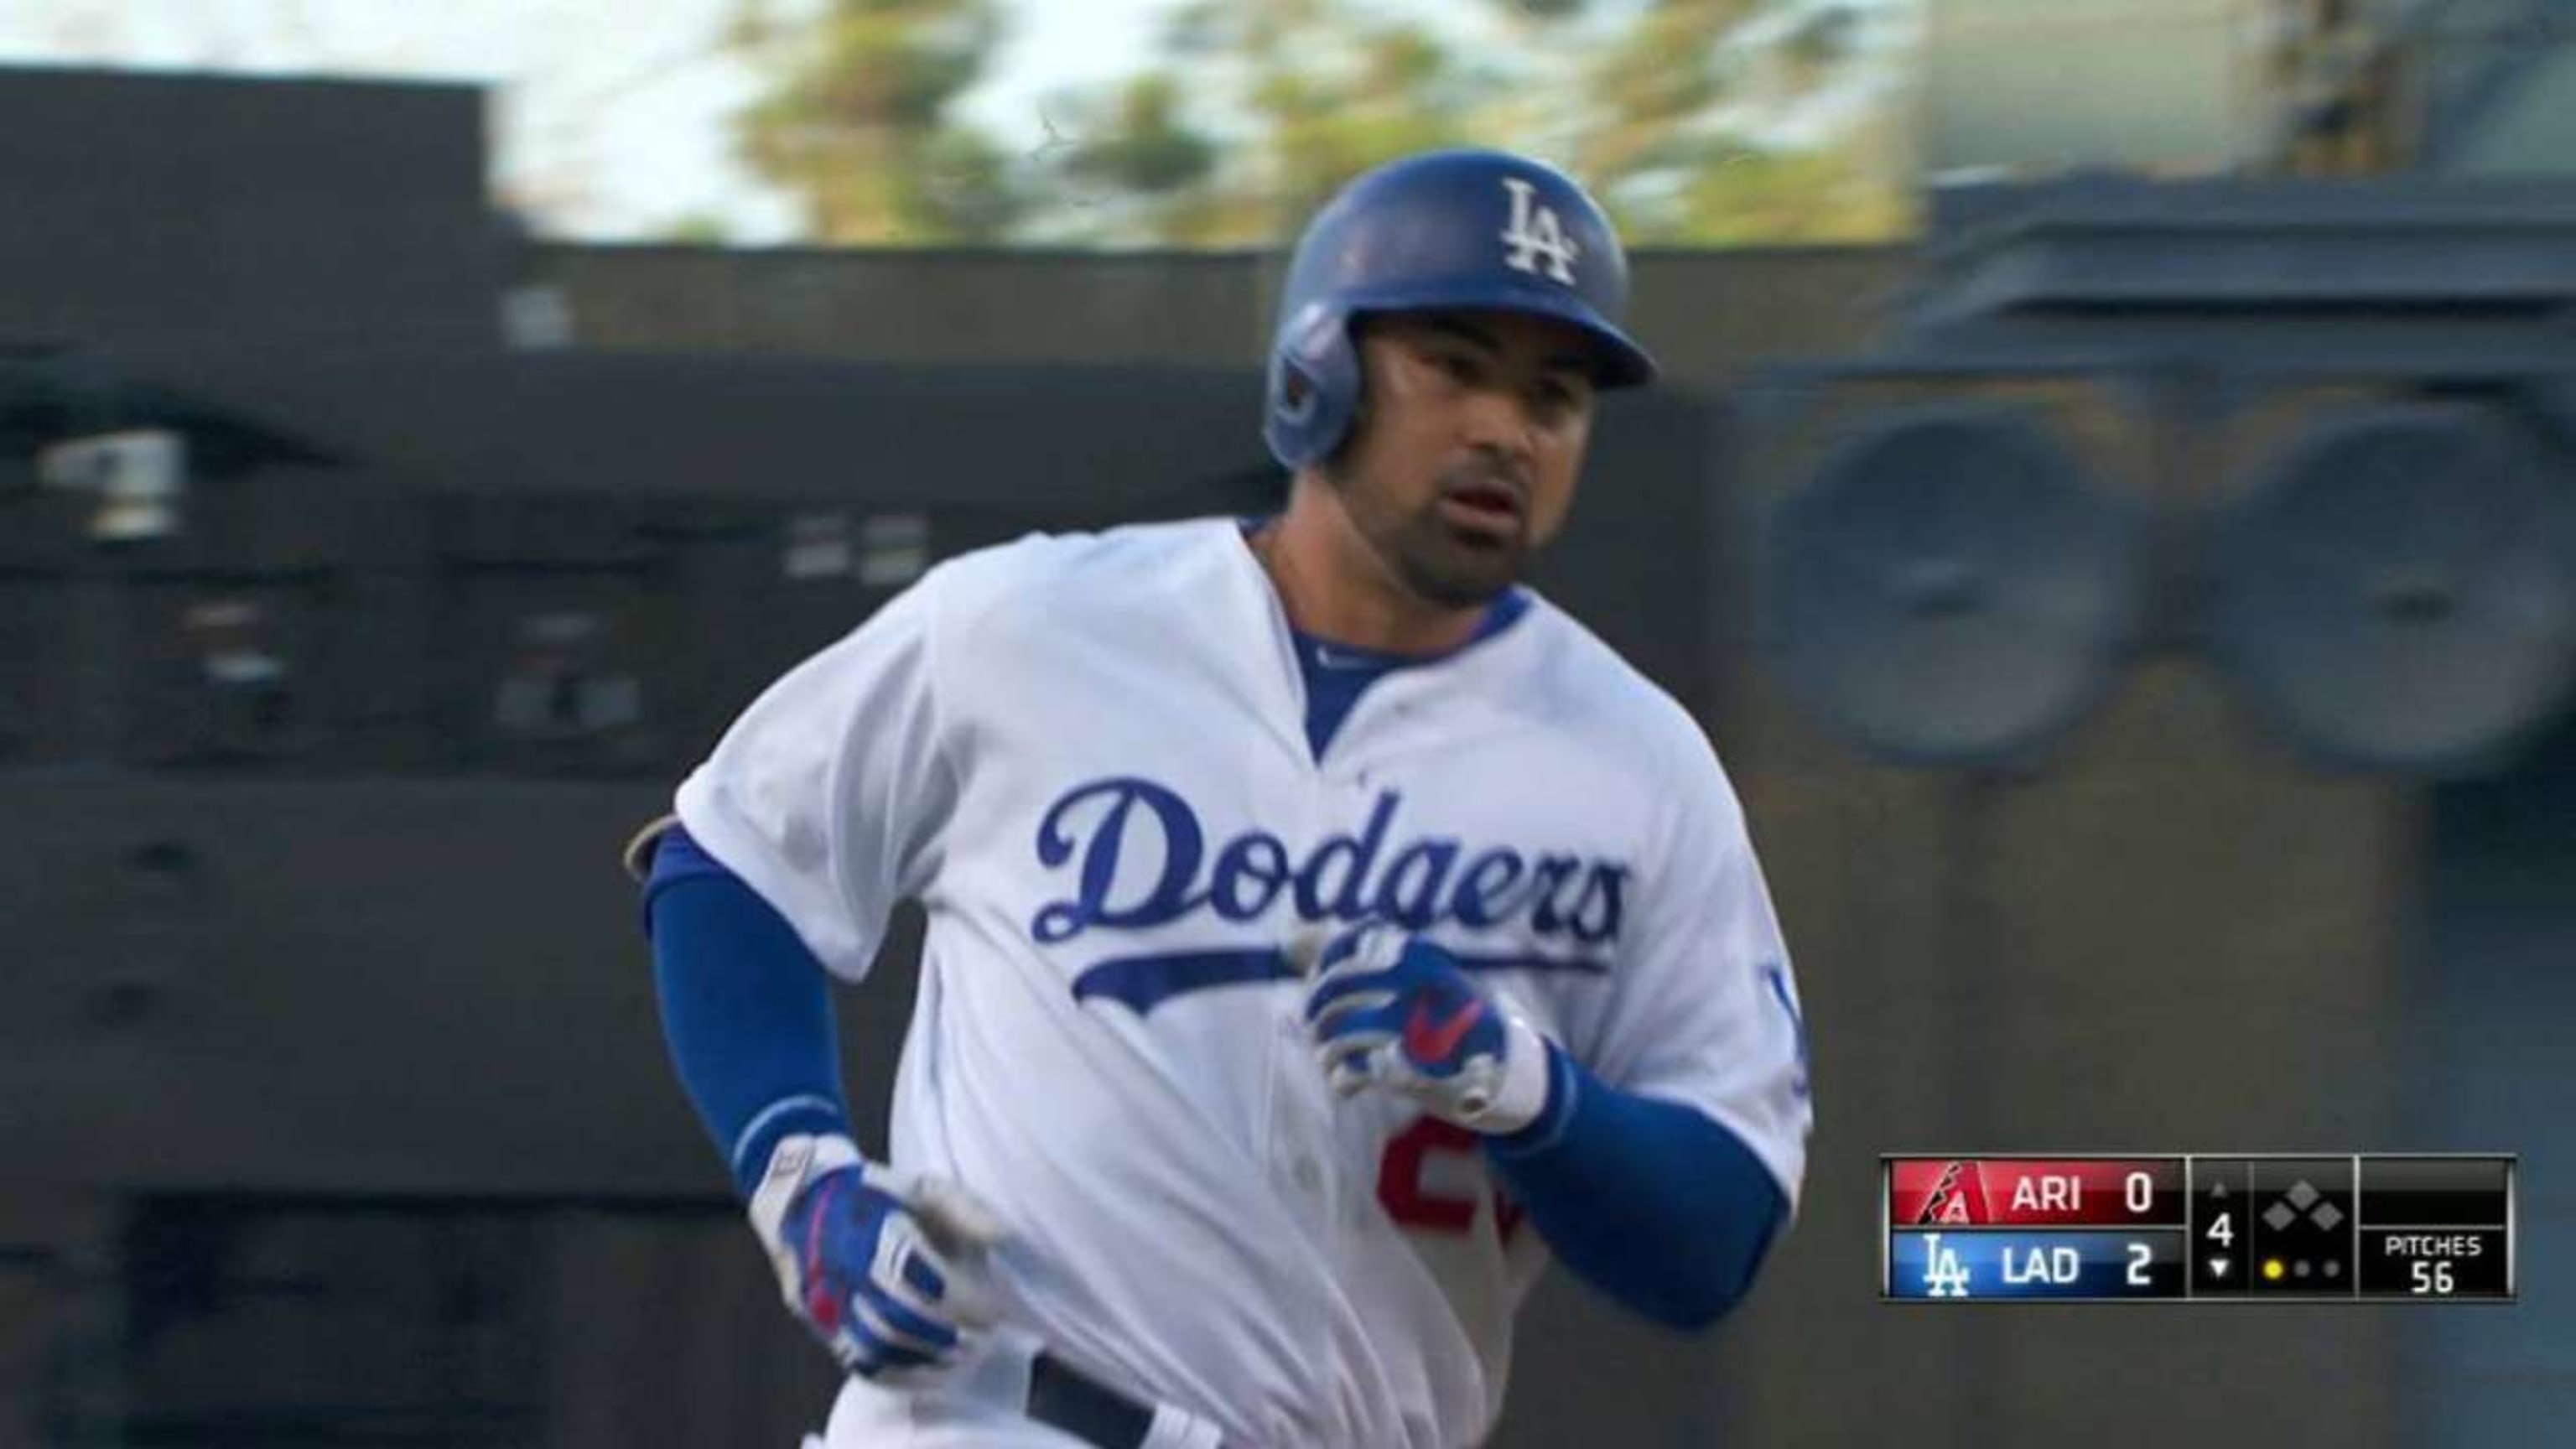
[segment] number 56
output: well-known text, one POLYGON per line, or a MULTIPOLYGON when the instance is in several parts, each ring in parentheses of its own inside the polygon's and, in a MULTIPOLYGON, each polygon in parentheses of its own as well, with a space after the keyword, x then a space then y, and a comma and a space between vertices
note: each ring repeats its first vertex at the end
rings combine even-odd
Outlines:
POLYGON ((2412 1293, 2419 1295, 2443 1295, 2453 1292, 2454 1282, 2451 1263, 2446 1260, 2438 1260, 2430 1262, 2419 1261, 2412 1264, 2412 1293))

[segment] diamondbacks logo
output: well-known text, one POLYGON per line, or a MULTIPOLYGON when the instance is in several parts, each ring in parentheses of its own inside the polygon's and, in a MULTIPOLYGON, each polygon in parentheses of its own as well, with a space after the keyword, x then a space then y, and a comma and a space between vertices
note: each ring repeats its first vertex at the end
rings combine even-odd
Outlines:
POLYGON ((1357 832, 1329 834, 1301 853, 1276 834, 1256 828, 1212 843, 1191 803, 1171 788, 1141 777, 1112 777, 1077 785, 1060 796, 1042 816, 1033 846, 1040 865, 1066 876, 1069 893, 1041 904, 1028 921, 1029 936, 1040 945, 1059 946, 1096 933, 1120 937, 1206 915, 1248 927, 1242 947, 1113 954, 1078 972, 1075 997, 1107 997, 1143 1013, 1170 996, 1226 984, 1290 978, 1298 974, 1282 953, 1288 927, 1295 922, 1353 924, 1376 915, 1415 931, 1451 924, 1442 941, 1468 970, 1517 969, 1605 973, 1621 929, 1631 869, 1625 862, 1498 846, 1474 851, 1454 836, 1394 837, 1402 796, 1381 791, 1357 832), (1472 938, 1507 934, 1513 950, 1477 953, 1472 938))
POLYGON ((1509 248, 1504 259, 1515 270, 1535 274, 1539 257, 1547 258, 1547 274, 1560 283, 1573 285, 1572 263, 1581 255, 1578 245, 1566 235, 1555 209, 1537 203, 1535 185, 1523 177, 1504 177, 1501 182, 1511 198, 1510 222, 1500 235, 1509 248))

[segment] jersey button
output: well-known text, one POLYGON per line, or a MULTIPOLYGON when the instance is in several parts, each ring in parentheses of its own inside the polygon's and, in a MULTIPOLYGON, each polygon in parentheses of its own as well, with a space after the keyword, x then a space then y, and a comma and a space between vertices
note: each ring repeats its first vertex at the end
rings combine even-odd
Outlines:
POLYGON ((1316 1160, 1309 1156, 1299 1156, 1292 1164, 1291 1177, 1300 1189, 1311 1194, 1319 1191, 1321 1186, 1321 1172, 1316 1160))

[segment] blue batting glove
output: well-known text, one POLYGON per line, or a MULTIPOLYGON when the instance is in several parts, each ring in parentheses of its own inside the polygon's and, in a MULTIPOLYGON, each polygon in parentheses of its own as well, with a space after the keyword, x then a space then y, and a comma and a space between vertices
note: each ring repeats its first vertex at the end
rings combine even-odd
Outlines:
POLYGON ((1329 1086, 1343 1098, 1371 1089, 1407 1098, 1432 1114, 1479 1133, 1506 1134, 1530 1125, 1548 1105, 1549 1044, 1501 992, 1475 980, 1448 951, 1387 922, 1371 920, 1331 938, 1314 958, 1303 1014, 1329 1086))
POLYGON ((864 1159, 847 1137, 796 1135, 781 1140, 752 1199, 749 1216, 772 1260, 788 1305, 850 1373, 888 1381, 927 1373, 957 1361, 974 1332, 995 1321, 991 1295, 983 1279, 985 1254, 1005 1236, 997 1218, 956 1184, 906 1175, 864 1159))

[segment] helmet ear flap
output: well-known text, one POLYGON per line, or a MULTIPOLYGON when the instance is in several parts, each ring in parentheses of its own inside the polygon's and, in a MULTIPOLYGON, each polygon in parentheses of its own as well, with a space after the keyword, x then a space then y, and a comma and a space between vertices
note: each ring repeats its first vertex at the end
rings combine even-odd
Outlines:
POLYGON ((1278 462, 1292 470, 1322 462, 1340 446, 1357 410, 1360 378, 1344 317, 1336 311, 1313 316, 1291 332, 1270 358, 1265 438, 1278 462))

